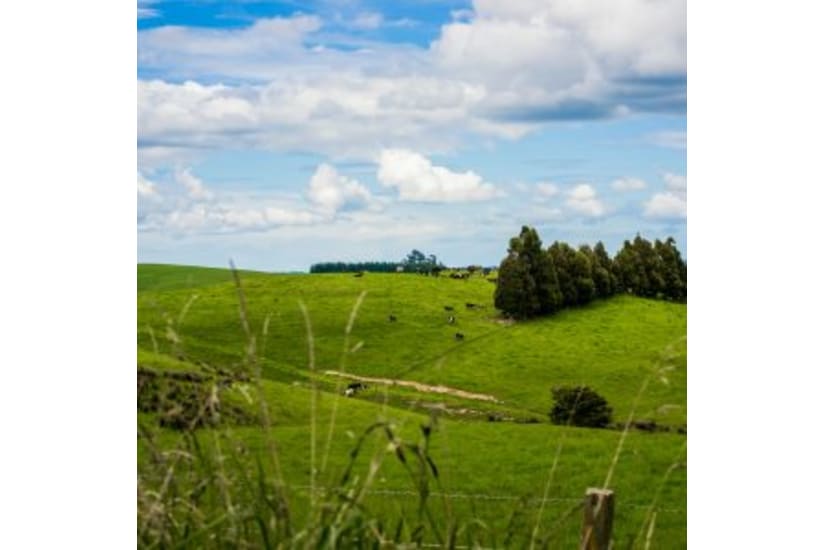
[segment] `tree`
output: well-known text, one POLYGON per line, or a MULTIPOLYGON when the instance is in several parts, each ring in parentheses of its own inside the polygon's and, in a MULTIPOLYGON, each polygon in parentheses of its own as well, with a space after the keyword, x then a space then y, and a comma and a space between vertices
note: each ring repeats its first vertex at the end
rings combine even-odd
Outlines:
POLYGON ((571 258, 571 271, 576 288, 577 298, 577 305, 583 305, 589 303, 596 296, 596 291, 592 273, 592 265, 590 260, 586 254, 579 250, 574 252, 571 258))
POLYGON ((511 238, 507 257, 500 266, 496 295, 501 297, 501 307, 497 301, 496 306, 506 313, 522 317, 527 317, 538 314, 547 314, 556 311, 561 305, 561 296, 552 259, 547 256, 542 249, 542 243, 534 228, 523 226, 519 235, 511 238), (533 297, 513 302, 517 287, 520 293, 532 288, 533 297), (515 304, 519 304, 518 313, 507 308, 512 308, 515 304), (499 293, 497 288, 503 284, 507 286, 499 293), (516 283, 516 277, 525 279, 516 283))
POLYGON ((557 387, 552 389, 554 404, 549 414, 551 421, 555 424, 602 428, 607 426, 611 421, 612 409, 604 398, 593 390, 586 386, 575 386, 573 387, 557 387))
POLYGON ((687 270, 686 265, 675 245, 675 241, 671 236, 663 243, 657 239, 654 245, 654 249, 659 259, 662 271, 663 287, 663 294, 668 298, 677 301, 682 301, 686 300, 687 294, 687 270))
POLYGON ((614 261, 619 282, 623 290, 630 293, 643 296, 649 286, 646 272, 641 262, 636 248, 631 242, 626 240, 622 248, 617 254, 614 261))
POLYGON ((562 297, 562 305, 566 307, 574 306, 579 303, 578 292, 574 272, 574 268, 572 264, 575 257, 575 251, 566 243, 555 241, 549 248, 547 253, 551 258, 556 271, 558 284, 562 297))
POLYGON ((414 248, 401 263, 405 272, 424 273, 433 273, 434 270, 440 271, 444 266, 438 262, 437 257, 434 255, 427 256, 422 252, 414 248))
POLYGON ((603 244, 600 240, 593 249, 593 256, 594 264, 593 276, 596 287, 597 296, 604 298, 612 295, 616 293, 618 289, 618 282, 614 270, 613 262, 607 253, 603 244))
POLYGON ((494 306, 506 314, 519 318, 528 318, 539 312, 540 306, 537 298, 535 282, 529 272, 526 262, 515 253, 511 253, 501 262, 494 297, 494 306))

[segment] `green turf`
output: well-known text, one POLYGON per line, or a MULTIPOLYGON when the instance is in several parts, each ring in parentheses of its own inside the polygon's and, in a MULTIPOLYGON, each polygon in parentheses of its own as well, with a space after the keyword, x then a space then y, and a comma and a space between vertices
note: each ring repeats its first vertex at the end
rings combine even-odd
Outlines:
MULTIPOLYGON (((622 295, 540 320, 512 324, 501 322, 491 304, 494 286, 479 276, 466 281, 401 274, 339 274, 295 275, 241 273, 248 317, 264 379, 262 387, 272 413, 285 476, 292 487, 297 509, 306 508, 309 465, 310 384, 320 387, 316 412, 318 452, 324 447, 332 405, 338 408, 328 467, 320 482, 343 470, 356 435, 377 418, 391 419, 412 440, 434 404, 444 403, 451 412, 441 414, 431 445, 451 511, 441 510, 440 515, 477 516, 490 525, 499 547, 511 513, 518 508, 518 497, 526 497, 525 517, 534 517, 557 444, 564 441, 545 513, 545 524, 552 525, 587 488, 603 483, 622 433, 617 430, 566 429, 548 424, 552 385, 585 383, 606 397, 619 421, 627 417, 638 397, 635 415, 672 428, 686 424, 686 306, 622 295), (370 388, 354 399, 341 397, 339 379, 320 374, 327 369, 448 386, 495 396, 501 403, 494 404, 397 388, 370 388), (309 372, 305 324, 297 302, 307 305, 315 348, 315 373, 309 372), (367 292, 353 326, 346 355, 344 329, 358 295, 367 292), (490 415, 512 419, 537 419, 541 423, 487 422, 490 415), (444 306, 453 306, 457 324, 448 326, 444 306), (459 342, 453 336, 460 330, 466 338, 459 342), (468 310, 467 302, 482 306, 468 310)), ((139 266, 138 271, 138 363, 155 369, 244 368, 247 339, 240 320, 238 296, 229 271, 173 266, 139 266)), ((684 461, 685 437, 676 433, 629 433, 610 485, 617 491, 616 540, 622 548, 639 531, 654 495, 661 490, 652 548, 683 548, 686 540, 686 471, 680 467, 667 474, 672 463, 684 461)), ((387 459, 366 504, 379 516, 394 518, 409 514, 416 498, 396 491, 410 491, 409 481, 392 457, 387 459)), ((265 449, 261 429, 235 426, 230 432, 254 457, 265 449)), ((580 519, 578 514, 561 525, 553 547, 574 547, 580 519)), ((250 407, 257 408, 255 386, 228 389, 238 401, 252 395, 250 407)), ((162 430, 164 445, 172 445, 181 436, 162 430)), ((141 464, 148 457, 142 445, 141 464)))

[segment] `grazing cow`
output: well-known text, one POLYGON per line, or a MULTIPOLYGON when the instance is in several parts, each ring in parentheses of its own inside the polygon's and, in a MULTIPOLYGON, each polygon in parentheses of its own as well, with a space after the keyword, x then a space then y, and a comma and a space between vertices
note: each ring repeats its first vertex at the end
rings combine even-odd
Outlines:
POLYGON ((466 303, 466 308, 470 309, 474 309, 474 308, 478 307, 477 304, 471 303, 466 303))
POLYGON ((366 389, 367 385, 363 383, 359 382, 355 382, 348 384, 348 385, 345 391, 345 396, 351 397, 357 393, 358 391, 366 389))
POLYGON ((455 339, 458 340, 463 340, 464 338, 464 334, 459 332, 458 331, 455 335, 455 339))
POLYGON ((452 315, 448 317, 448 324, 454 324, 456 320, 454 316, 452 316, 452 315))
POLYGON ((364 273, 365 272, 361 271, 354 274, 354 277, 363 277, 364 273))
POLYGON ((444 310, 447 311, 452 311, 455 309, 451 306, 444 306, 444 310))
POLYGON ((390 322, 395 322, 397 320, 396 316, 392 315, 389 315, 388 320, 390 322))

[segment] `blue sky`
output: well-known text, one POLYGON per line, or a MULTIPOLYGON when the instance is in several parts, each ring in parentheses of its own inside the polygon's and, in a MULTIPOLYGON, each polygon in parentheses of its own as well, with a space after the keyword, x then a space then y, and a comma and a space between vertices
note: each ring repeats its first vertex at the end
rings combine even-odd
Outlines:
POLYGON ((138 2, 138 261, 225 266, 231 257, 242 267, 269 270, 305 270, 314 262, 332 260, 399 260, 413 247, 432 253, 449 265, 497 264, 505 254, 508 240, 524 224, 535 225, 546 244, 558 239, 575 244, 603 241, 612 252, 638 232, 651 239, 673 236, 686 256, 686 129, 685 0, 596 0, 584 3, 565 0, 477 0, 473 2, 327 0, 314 2, 202 1, 138 2))

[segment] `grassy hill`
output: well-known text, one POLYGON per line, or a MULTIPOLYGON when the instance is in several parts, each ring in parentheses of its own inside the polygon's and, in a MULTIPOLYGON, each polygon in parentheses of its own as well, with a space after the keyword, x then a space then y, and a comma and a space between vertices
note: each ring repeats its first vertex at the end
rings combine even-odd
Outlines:
MULTIPOLYGON (((512 323, 499 318, 492 304, 493 285, 481 277, 459 280, 400 274, 341 274, 295 275, 240 273, 246 301, 245 315, 254 339, 254 361, 250 367, 249 340, 241 321, 238 294, 229 271, 179 266, 139 265, 138 270, 138 365, 143 369, 237 372, 260 368, 261 382, 232 383, 220 395, 257 415, 262 395, 271 415, 279 467, 265 466, 272 453, 263 430, 246 425, 200 430, 191 436, 162 428, 140 442, 140 477, 148 487, 164 482, 157 453, 192 444, 193 436, 213 452, 237 451, 237 475, 260 459, 268 476, 281 470, 296 515, 303 518, 313 506, 309 488, 332 487, 347 465, 358 436, 376 419, 388 421, 405 441, 421 440, 421 424, 437 422, 426 443, 440 474, 431 501, 439 528, 426 522, 427 540, 435 541, 438 530, 453 521, 470 540, 494 546, 526 546, 542 505, 541 529, 551 547, 575 547, 580 521, 576 506, 587 487, 602 485, 622 442, 610 483, 617 493, 615 539, 622 548, 648 528, 652 502, 658 510, 651 535, 654 548, 684 548, 686 536, 686 471, 673 465, 684 462, 686 438, 674 432, 686 423, 686 306, 623 295, 540 320, 512 323), (587 384, 603 395, 614 409, 615 421, 622 422, 630 413, 667 427, 671 432, 644 433, 570 428, 549 425, 550 389, 559 384, 587 384), (492 401, 420 390, 407 386, 372 384, 355 398, 341 397, 341 385, 349 380, 327 372, 414 382, 491 396, 492 401), (310 366, 306 321, 298 304, 306 305, 313 344, 313 361, 310 366), (349 334, 344 333, 358 297, 362 297, 349 334)), ((419 488, 394 454, 384 460, 361 504, 387 523, 416 516, 419 488)), ((362 481, 368 476, 370 457, 384 456, 388 439, 377 436, 355 462, 362 481)), ((140 415, 149 424, 153 416, 140 415)))

